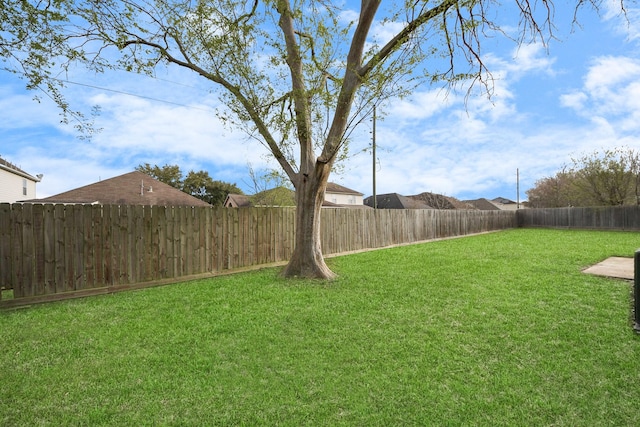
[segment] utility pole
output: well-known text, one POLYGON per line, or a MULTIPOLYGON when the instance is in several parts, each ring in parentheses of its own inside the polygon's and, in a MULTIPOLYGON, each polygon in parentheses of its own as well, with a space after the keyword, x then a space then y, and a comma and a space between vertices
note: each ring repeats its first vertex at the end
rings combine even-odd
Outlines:
POLYGON ((373 209, 377 209, 376 181, 376 106, 374 103, 373 110, 373 121, 372 144, 373 168, 372 174, 373 178, 373 209))
POLYGON ((518 167, 516 172, 517 176, 517 209, 520 209, 520 199, 519 182, 519 171, 518 167))

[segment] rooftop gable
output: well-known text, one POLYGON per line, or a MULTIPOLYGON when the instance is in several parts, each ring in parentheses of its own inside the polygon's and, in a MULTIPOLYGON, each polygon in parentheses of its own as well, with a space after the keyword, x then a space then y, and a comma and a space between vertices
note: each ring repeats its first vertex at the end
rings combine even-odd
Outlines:
POLYGON ((22 177, 30 180, 34 182, 40 182, 42 175, 39 175, 35 177, 29 174, 15 165, 4 159, 0 156, 0 170, 4 170, 6 171, 22 177))
POLYGON ((224 204, 225 207, 235 207, 239 208, 250 207, 284 207, 295 206, 295 192, 289 188, 283 187, 275 187, 275 188, 264 190, 254 195, 228 194, 224 204))
POLYGON ((478 198, 480 199, 470 200, 466 200, 465 203, 467 203, 473 206, 479 210, 499 210, 501 209, 497 206, 491 201, 485 198, 478 198))
POLYGON ((364 194, 348 188, 332 182, 328 182, 326 188, 326 193, 330 193, 345 194, 362 196, 364 194))
POLYGON ((229 193, 227 196, 223 206, 228 207, 251 207, 251 203, 250 196, 238 194, 229 193))
POLYGON ((516 204, 516 202, 506 198, 502 197, 498 197, 491 200, 493 203, 506 204, 516 204))
POLYGON ((134 171, 123 175, 101 181, 45 198, 32 200, 31 202, 48 203, 81 203, 131 205, 192 206, 211 206, 202 200, 201 200, 138 171, 134 171))
POLYGON ((406 196, 414 200, 418 200, 428 205, 433 208, 438 209, 452 210, 453 209, 470 209, 470 207, 465 203, 453 197, 446 196, 439 194, 428 192, 424 192, 416 195, 406 196))
MULTIPOLYGON (((396 193, 388 193, 384 194, 376 195, 376 207, 380 209, 431 209, 433 208, 420 200, 413 199, 396 193)), ((368 206, 373 206, 373 196, 365 198, 364 204, 368 206)))

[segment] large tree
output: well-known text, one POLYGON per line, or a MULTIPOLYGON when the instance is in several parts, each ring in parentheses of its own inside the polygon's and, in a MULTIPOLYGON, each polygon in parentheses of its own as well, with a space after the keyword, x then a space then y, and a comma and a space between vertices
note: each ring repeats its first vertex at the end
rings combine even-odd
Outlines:
POLYGON ((569 171, 567 167, 563 167, 561 171, 557 172, 554 176, 542 178, 536 181, 534 187, 526 191, 528 199, 528 206, 532 208, 554 208, 574 206, 579 206, 581 203, 575 190, 575 174, 569 171))
POLYGON ((570 165, 564 167, 552 177, 547 177, 536 181, 534 187, 526 191, 530 206, 536 208, 578 206, 611 206, 640 204, 640 153, 628 147, 619 147, 593 152, 572 158, 570 165))
POLYGON ((182 190, 183 184, 183 173, 178 165, 165 165, 161 167, 157 165, 150 165, 149 162, 136 167, 135 170, 146 174, 158 180, 175 188, 182 190))
POLYGON ((216 206, 223 206, 228 194, 244 194, 242 190, 234 184, 218 180, 213 180, 207 171, 190 171, 184 179, 183 184, 182 191, 186 192, 205 201, 210 204, 216 206))
MULTIPOLYGON (((25 74, 31 87, 45 86, 64 108, 68 108, 54 77, 57 69, 78 63, 101 72, 113 67, 151 75, 158 66, 175 66, 190 70, 217 87, 227 109, 222 118, 245 131, 268 148, 295 188, 297 210, 295 251, 283 275, 326 278, 334 276, 323 260, 320 238, 320 211, 329 175, 352 129, 381 100, 401 93, 421 81, 467 82, 488 81, 480 50, 481 39, 489 33, 503 34, 494 19, 501 8, 514 8, 519 14, 519 32, 514 38, 518 42, 552 35, 554 9, 551 0, 516 0, 506 6, 495 0, 398 0, 382 4, 381 0, 344 1, 314 0, 5 0, 0 14, 0 54, 13 62, 9 67, 25 74), (374 23, 395 31, 395 35, 381 39, 369 33, 374 23), (343 13, 347 7, 356 13, 343 13)), ((588 3, 597 8, 600 0, 577 0, 576 7, 588 3)))
POLYGON ((640 170, 640 154, 633 149, 626 147, 620 147, 611 149, 606 149, 601 152, 597 151, 572 159, 573 165, 572 171, 575 175, 575 187, 589 205, 606 206, 613 206, 629 204, 640 204, 639 192, 640 170))

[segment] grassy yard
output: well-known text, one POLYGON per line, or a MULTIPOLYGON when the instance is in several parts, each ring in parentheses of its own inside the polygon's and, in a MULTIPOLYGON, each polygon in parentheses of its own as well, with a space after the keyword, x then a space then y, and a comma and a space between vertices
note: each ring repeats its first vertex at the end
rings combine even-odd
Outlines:
POLYGON ((281 280, 274 269, 0 312, 0 426, 119 425, 313 425, 560 426, 640 426, 640 339, 631 329, 631 282, 584 275, 580 269, 610 256, 631 256, 640 245, 640 233, 591 232, 523 229, 351 255, 328 260, 340 277, 331 283, 281 280))

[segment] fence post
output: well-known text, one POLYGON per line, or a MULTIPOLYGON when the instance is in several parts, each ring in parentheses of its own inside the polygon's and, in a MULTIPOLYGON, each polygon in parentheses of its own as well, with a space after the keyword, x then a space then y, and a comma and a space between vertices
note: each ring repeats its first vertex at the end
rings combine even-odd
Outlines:
POLYGON ((636 333, 640 333, 640 249, 635 251, 634 260, 634 324, 633 328, 636 333))

